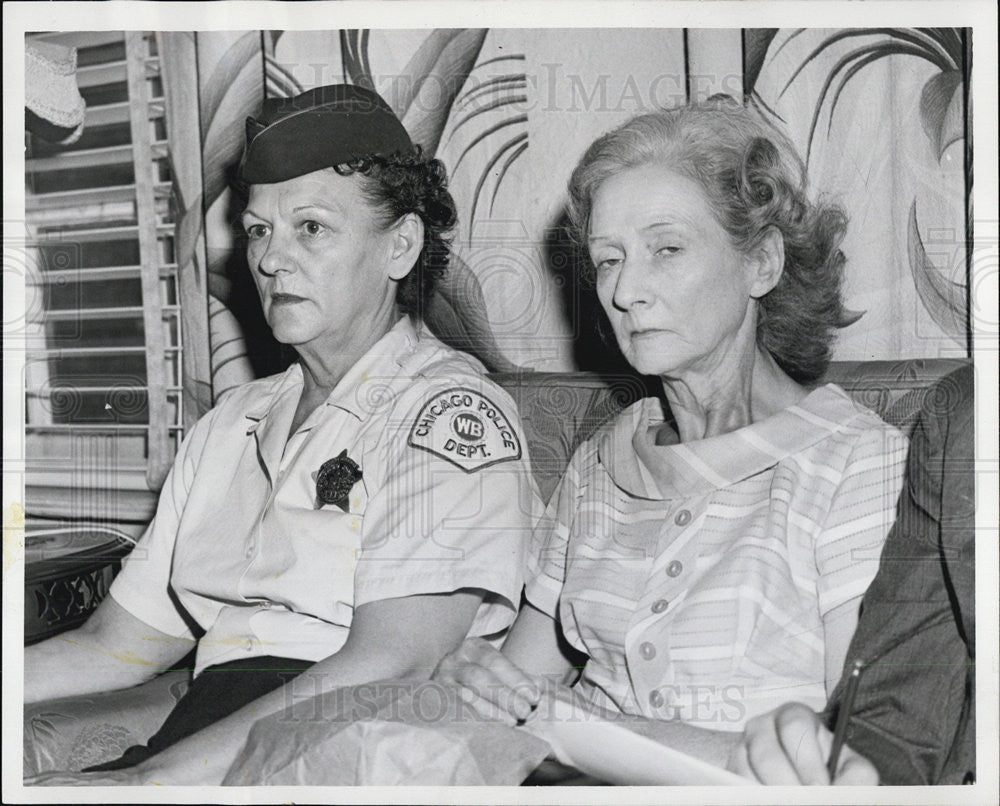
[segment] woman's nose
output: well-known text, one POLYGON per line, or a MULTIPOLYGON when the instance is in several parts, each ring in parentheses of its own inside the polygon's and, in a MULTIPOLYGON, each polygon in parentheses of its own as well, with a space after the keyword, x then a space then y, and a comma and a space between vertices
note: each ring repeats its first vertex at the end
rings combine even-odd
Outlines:
POLYGON ((649 303, 649 267, 639 259, 628 257, 623 260, 617 279, 613 300, 616 307, 622 310, 627 310, 637 305, 649 303))
POLYGON ((268 275, 274 275, 282 272, 286 273, 294 271, 294 263, 283 240, 272 232, 258 263, 259 270, 268 275))

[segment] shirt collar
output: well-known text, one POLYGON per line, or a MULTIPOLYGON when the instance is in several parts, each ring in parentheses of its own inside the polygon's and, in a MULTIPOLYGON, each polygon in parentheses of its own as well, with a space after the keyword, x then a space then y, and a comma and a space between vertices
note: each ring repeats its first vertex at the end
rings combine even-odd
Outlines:
POLYGON ((422 338, 410 316, 405 315, 350 368, 327 398, 326 406, 335 406, 351 413, 360 420, 365 420, 375 409, 384 405, 390 397, 394 396, 409 379, 408 369, 422 338))
POLYGON ((633 496, 656 500, 702 495, 750 477, 842 430, 863 411, 841 388, 828 384, 813 391, 799 403, 763 420, 728 433, 687 443, 655 445, 649 426, 662 424, 664 420, 659 401, 652 398, 643 399, 627 409, 601 438, 598 445, 599 457, 615 484, 633 496))
MULTIPOLYGON (((275 407, 280 399, 291 390, 300 388, 302 384, 302 375, 301 368, 296 361, 283 372, 270 379, 270 387, 267 392, 255 400, 255 405, 245 412, 245 416, 256 423, 264 419, 275 407)), ((248 431, 256 430, 256 425, 251 425, 248 431)))
MULTIPOLYGON (((417 351, 417 346, 431 336, 421 327, 419 331, 411 317, 405 315, 352 366, 328 396, 325 405, 335 406, 351 413, 359 419, 365 419, 374 408, 384 405, 387 397, 395 394, 410 375, 409 370, 417 351)), ((244 413, 247 418, 256 422, 263 420, 276 409, 286 394, 302 389, 303 373, 299 363, 295 362, 282 373, 274 378, 270 390, 251 408, 244 413)), ((256 425, 250 425, 249 432, 256 430, 256 425)))

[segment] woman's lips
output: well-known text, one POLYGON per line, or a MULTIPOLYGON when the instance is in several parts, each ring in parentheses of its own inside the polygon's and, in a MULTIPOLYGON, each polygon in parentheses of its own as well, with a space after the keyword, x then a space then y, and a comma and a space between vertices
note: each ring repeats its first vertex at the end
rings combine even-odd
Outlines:
POLYGON ((296 295, 284 293, 275 293, 277 294, 272 294, 270 300, 272 305, 285 304, 290 304, 305 301, 305 298, 296 295))

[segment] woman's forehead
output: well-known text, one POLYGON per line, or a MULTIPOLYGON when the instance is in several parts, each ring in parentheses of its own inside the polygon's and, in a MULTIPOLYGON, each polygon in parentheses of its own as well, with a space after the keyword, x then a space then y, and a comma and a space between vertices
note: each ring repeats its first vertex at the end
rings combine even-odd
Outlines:
POLYGON ((623 227, 633 230, 654 229, 671 225, 683 225, 700 228, 707 218, 712 218, 707 198, 698 182, 665 166, 648 164, 622 170, 605 179, 595 190, 592 202, 589 238, 593 240, 599 239, 623 227))

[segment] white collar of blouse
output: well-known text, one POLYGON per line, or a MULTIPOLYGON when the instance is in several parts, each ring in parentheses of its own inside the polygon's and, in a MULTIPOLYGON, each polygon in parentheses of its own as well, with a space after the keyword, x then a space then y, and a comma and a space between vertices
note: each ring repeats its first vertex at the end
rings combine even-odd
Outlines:
POLYGON ((599 438, 598 455, 616 485, 631 495, 652 500, 662 500, 706 494, 764 471, 790 455, 801 451, 842 430, 859 417, 873 415, 858 404, 837 385, 828 384, 814 390, 799 403, 763 420, 728 433, 693 442, 658 445, 654 443, 650 427, 665 422, 660 401, 654 398, 643 399, 622 412, 610 428, 599 438))

